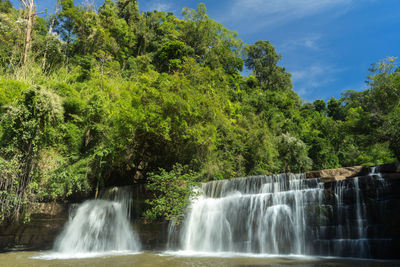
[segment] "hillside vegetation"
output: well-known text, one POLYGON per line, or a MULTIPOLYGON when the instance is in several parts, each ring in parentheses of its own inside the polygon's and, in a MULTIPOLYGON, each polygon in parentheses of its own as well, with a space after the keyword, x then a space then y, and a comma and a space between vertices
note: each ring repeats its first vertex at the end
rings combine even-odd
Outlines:
POLYGON ((24 219, 24 207, 35 201, 60 201, 76 195, 96 192, 106 185, 131 184, 140 181, 150 181, 151 189, 163 196, 156 204, 154 200, 149 202, 152 206, 149 217, 168 217, 178 212, 169 209, 176 199, 182 199, 188 194, 182 188, 193 182, 260 174, 303 171, 355 165, 370 165, 391 162, 400 159, 400 70, 396 58, 388 58, 371 65, 368 76, 368 89, 362 92, 346 91, 340 99, 318 100, 311 103, 302 100, 293 90, 290 74, 278 63, 281 57, 268 41, 261 40, 253 44, 244 44, 235 33, 207 16, 205 4, 199 4, 196 10, 184 9, 182 16, 157 11, 140 13, 135 0, 106 0, 97 10, 91 6, 78 6, 71 0, 60 0, 57 12, 45 18, 34 16, 30 46, 25 60, 27 17, 27 10, 14 8, 8 0, 0 1, 0 220, 24 219), (243 67, 251 71, 249 76, 242 76, 243 67))

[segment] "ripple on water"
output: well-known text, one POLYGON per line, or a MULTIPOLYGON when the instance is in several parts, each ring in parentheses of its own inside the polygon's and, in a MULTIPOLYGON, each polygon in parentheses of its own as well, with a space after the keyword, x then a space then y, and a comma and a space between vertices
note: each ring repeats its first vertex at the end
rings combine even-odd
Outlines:
POLYGON ((106 257, 114 256, 129 255, 134 255, 139 254, 142 252, 128 251, 109 251, 105 252, 92 252, 74 253, 70 253, 50 252, 44 253, 34 256, 30 257, 33 259, 48 260, 71 259, 83 259, 87 258, 106 257))

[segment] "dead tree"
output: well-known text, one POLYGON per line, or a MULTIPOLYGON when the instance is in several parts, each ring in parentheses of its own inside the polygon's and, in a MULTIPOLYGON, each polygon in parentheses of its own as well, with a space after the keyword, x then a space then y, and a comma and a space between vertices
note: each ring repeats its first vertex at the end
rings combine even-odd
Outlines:
POLYGON ((23 59, 23 63, 25 66, 27 59, 29 50, 31 43, 32 31, 34 16, 36 15, 35 11, 36 9, 36 5, 35 5, 33 0, 21 0, 22 3, 26 10, 27 8, 28 12, 28 20, 26 34, 23 59))
POLYGON ((32 36, 32 32, 34 17, 39 14, 43 13, 45 12, 36 13, 36 6, 34 2, 34 0, 21 0, 22 4, 23 4, 24 8, 28 10, 28 20, 26 34, 23 59, 23 63, 25 66, 27 59, 28 55, 31 44, 32 36))

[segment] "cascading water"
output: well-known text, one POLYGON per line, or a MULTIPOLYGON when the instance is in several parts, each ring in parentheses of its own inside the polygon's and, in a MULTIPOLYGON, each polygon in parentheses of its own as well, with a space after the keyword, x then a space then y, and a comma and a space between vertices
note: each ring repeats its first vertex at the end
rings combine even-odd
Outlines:
POLYGON ((380 219, 385 217, 387 211, 385 195, 388 188, 388 184, 377 171, 376 167, 372 167, 370 173, 366 176, 338 181, 327 185, 327 192, 335 192, 335 202, 330 206, 333 210, 329 218, 330 221, 321 222, 319 229, 319 239, 315 241, 317 248, 314 253, 322 255, 354 257, 368 258, 375 257, 381 257, 386 254, 391 250, 391 237, 385 234, 385 230, 380 219))
MULTIPOLYGON (((373 169, 369 176, 355 178, 325 183, 320 179, 306 179, 304 174, 285 174, 266 176, 260 176, 208 182, 202 185, 200 196, 194 199, 189 207, 181 227, 170 227, 170 235, 179 234, 178 248, 188 252, 224 252, 270 254, 322 255, 331 256, 373 257, 372 250, 378 247, 382 250, 390 245, 384 235, 371 230, 377 228, 377 223, 370 218, 371 211, 366 208, 366 197, 361 189, 376 188, 376 195, 382 195, 384 180, 373 169)), ((378 201, 374 204, 375 209, 383 208, 382 203, 378 201)))
POLYGON ((305 233, 307 226, 304 211, 306 205, 311 202, 318 202, 322 196, 323 190, 317 180, 306 180, 302 175, 282 174, 278 175, 253 177, 211 182, 204 184, 202 188, 203 195, 192 203, 188 216, 184 223, 181 241, 184 250, 211 252, 237 252, 283 254, 305 254, 305 233))
POLYGON ((338 181, 333 185, 335 194, 335 204, 333 207, 335 210, 335 225, 326 221, 324 225, 319 227, 319 237, 321 238, 315 241, 319 243, 320 251, 327 250, 325 253, 321 252, 323 254, 338 256, 345 256, 368 257, 368 245, 369 241, 366 234, 367 226, 367 219, 366 208, 359 183, 359 178, 357 177, 351 179, 338 181))
POLYGON ((90 253, 119 252, 134 252, 139 250, 140 246, 137 238, 132 230, 129 222, 131 205, 131 192, 128 187, 114 187, 114 188, 106 190, 100 194, 101 199, 86 201, 77 208, 71 214, 68 222, 63 231, 57 239, 53 250, 58 253, 70 255, 90 253))

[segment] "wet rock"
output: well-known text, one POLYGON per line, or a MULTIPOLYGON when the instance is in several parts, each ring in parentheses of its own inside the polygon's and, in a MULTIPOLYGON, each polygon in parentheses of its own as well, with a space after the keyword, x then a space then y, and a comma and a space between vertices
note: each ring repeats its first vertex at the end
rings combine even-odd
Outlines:
POLYGON ((400 162, 395 163, 385 164, 377 166, 378 169, 380 173, 400 173, 400 162))
POLYGON ((0 251, 21 250, 49 249, 51 248, 56 237, 62 230, 64 225, 68 218, 68 205, 53 203, 38 203, 31 206, 29 211, 31 215, 30 217, 30 221, 26 223, 16 223, 8 225, 4 225, 0 226, 0 251))
POLYGON ((397 163, 393 163, 380 165, 373 167, 356 166, 332 169, 328 169, 315 171, 306 172, 306 178, 312 179, 315 178, 321 178, 321 181, 328 183, 331 182, 338 181, 359 176, 365 176, 370 174, 373 170, 374 167, 377 173, 378 172, 390 179, 400 179, 400 164, 398 161, 397 163))
POLYGON ((316 171, 311 171, 306 173, 306 177, 309 178, 322 178, 328 182, 331 181, 338 180, 342 180, 348 178, 367 174, 368 172, 367 168, 365 167, 359 166, 355 166, 353 167, 349 167, 333 169, 329 169, 316 171))
POLYGON ((133 227, 138 234, 142 245, 142 249, 147 250, 164 250, 166 249, 168 234, 168 221, 157 222, 153 222, 149 223, 143 220, 139 219, 133 223, 133 227))

